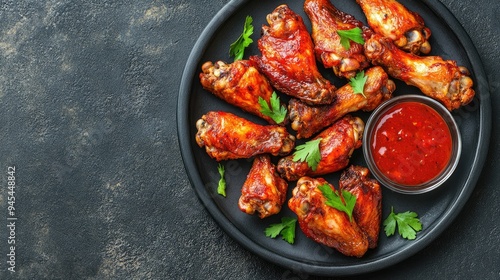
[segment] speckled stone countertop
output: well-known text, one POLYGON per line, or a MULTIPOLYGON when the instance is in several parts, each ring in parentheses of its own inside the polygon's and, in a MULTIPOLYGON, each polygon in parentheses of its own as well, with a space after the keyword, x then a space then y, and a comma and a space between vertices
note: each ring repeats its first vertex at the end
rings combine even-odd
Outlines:
MULTIPOLYGON (((8 167, 15 167, 15 225, 15 273, 8 271, 10 229, 5 226, 0 227, 0 279, 321 279, 314 276, 297 273, 269 263, 245 249, 223 232, 196 197, 183 167, 176 131, 176 105, 182 70, 197 38, 209 21, 229 1, 150 1, 28 1, 20 0, 0 2, 0 164, 0 217, 8 226, 8 167)), ((500 279, 500 159, 500 96, 500 22, 500 6, 496 0, 461 1, 441 0, 464 27, 478 50, 488 77, 493 113, 489 155, 477 187, 456 220, 429 246, 399 264, 366 276, 373 279, 500 279)))

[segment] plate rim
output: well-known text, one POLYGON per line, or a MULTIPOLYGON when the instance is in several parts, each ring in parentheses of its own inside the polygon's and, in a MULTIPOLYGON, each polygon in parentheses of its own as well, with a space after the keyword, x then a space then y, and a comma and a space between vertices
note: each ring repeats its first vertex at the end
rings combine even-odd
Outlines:
POLYGON ((422 0, 423 4, 427 6, 435 15, 440 17, 452 30, 463 47, 475 75, 475 86, 480 95, 478 139, 477 145, 467 178, 459 193, 446 210, 433 224, 428 234, 417 240, 413 241, 401 250, 367 263, 361 262, 355 265, 329 266, 302 262, 280 255, 257 244, 236 227, 219 209, 206 189, 197 187, 204 185, 193 157, 191 141, 181 141, 190 137, 189 124, 189 117, 185 109, 189 107, 192 78, 196 70, 192 65, 198 65, 204 53, 203 46, 207 44, 223 23, 241 7, 251 0, 231 0, 218 11, 203 30, 194 45, 187 59, 181 78, 177 103, 177 133, 181 155, 189 181, 199 200, 208 211, 216 222, 230 237, 249 251, 270 262, 295 271, 324 276, 348 276, 362 274, 379 270, 403 261, 426 247, 442 233, 456 218, 472 193, 482 172, 488 152, 491 130, 491 111, 490 94, 487 80, 482 61, 470 37, 455 16, 439 0, 422 0))

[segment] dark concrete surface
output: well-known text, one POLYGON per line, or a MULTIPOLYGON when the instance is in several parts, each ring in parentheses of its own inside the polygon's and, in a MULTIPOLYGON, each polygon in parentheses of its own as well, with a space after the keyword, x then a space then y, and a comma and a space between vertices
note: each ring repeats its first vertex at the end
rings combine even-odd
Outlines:
MULTIPOLYGON (((8 224, 8 168, 15 165, 15 273, 8 271, 10 228, 0 225, 0 279, 318 279, 313 276, 294 272, 266 262, 243 248, 222 231, 200 203, 190 185, 182 163, 176 131, 176 103, 182 70, 195 41, 205 26, 227 0, 203 1, 29 1, 20 0, 0 2, 0 214, 3 224, 8 224)), ((493 113, 490 152, 479 182, 467 204, 449 228, 428 247, 399 264, 366 276, 371 279, 500 279, 500 114, 497 109, 500 105, 500 34, 500 4, 495 0, 462 1, 441 0, 468 32, 480 55, 489 80, 493 113)))

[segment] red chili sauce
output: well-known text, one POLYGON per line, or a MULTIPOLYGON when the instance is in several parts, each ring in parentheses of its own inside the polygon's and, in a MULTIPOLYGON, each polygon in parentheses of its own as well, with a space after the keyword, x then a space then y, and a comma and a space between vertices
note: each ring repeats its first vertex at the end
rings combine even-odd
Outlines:
POLYGON ((405 185, 418 185, 426 182, 439 175, 449 162, 451 156, 452 144, 451 135, 447 124, 437 112, 429 106, 416 102, 403 102, 389 109, 380 119, 375 127, 371 149, 375 163, 381 172, 394 182, 405 185))

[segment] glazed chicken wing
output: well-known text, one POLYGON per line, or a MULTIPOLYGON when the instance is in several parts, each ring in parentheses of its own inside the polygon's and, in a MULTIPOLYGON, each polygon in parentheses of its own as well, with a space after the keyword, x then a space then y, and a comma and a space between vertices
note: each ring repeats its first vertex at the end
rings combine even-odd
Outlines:
POLYGON ((258 102, 260 97, 269 103, 273 90, 269 82, 265 76, 259 72, 254 63, 248 60, 238 60, 230 64, 218 60, 215 64, 211 62, 207 62, 202 65, 202 72, 199 76, 203 88, 211 92, 216 96, 227 102, 264 119, 274 125, 275 123, 271 118, 261 113, 261 107, 258 102))
POLYGON ((289 208, 297 215, 299 226, 305 235, 317 242, 336 249, 343 254, 349 256, 362 257, 368 249, 369 243, 365 234, 356 223, 354 219, 350 220, 347 214, 325 204, 326 200, 318 187, 326 184, 333 188, 326 180, 319 178, 302 177, 298 180, 297 185, 292 192, 293 196, 288 202, 289 208))
POLYGON ((316 136, 313 140, 321 138, 319 147, 321 158, 317 166, 316 170, 313 171, 306 162, 298 161, 294 161, 292 155, 280 159, 277 166, 278 170, 282 177, 289 181, 294 181, 303 176, 317 176, 337 171, 345 168, 348 164, 353 151, 361 146, 362 142, 361 138, 364 130, 364 123, 360 118, 347 115, 342 118, 316 136))
POLYGON ((317 59, 321 61, 326 68, 332 68, 334 72, 337 76, 350 78, 355 76, 356 72, 369 66, 369 62, 366 58, 363 52, 363 45, 351 41, 349 49, 344 48, 341 43, 340 35, 336 32, 339 30, 348 30, 357 27, 361 28, 364 32, 365 39, 369 38, 372 34, 371 30, 363 25, 363 23, 357 20, 351 15, 343 12, 339 10, 327 0, 306 0, 304 4, 304 9, 310 20, 312 25, 312 36, 315 46, 315 51, 317 59))
POLYGON ((371 60, 373 64, 382 66, 387 71, 389 75, 405 82, 409 85, 415 86, 421 90, 424 94, 439 101, 451 111, 469 103, 474 98, 473 82, 469 75, 469 71, 464 67, 457 66, 455 61, 449 60, 445 60, 438 56, 428 56, 422 57, 402 51, 395 46, 390 40, 379 35, 373 35, 365 44, 365 54, 371 60))
POLYGON ((356 203, 353 210, 353 216, 357 224, 366 235, 369 243, 369 248, 375 248, 377 245, 380 228, 382 212, 382 192, 379 182, 369 177, 370 172, 367 167, 356 166, 352 165, 341 173, 339 184, 339 189, 351 192, 356 198, 356 203))
POLYGON ((249 60, 256 61, 260 71, 265 74, 275 88, 283 93, 300 99, 310 104, 326 104, 331 103, 336 87, 322 76, 317 67, 314 53, 312 40, 301 17, 294 12, 286 5, 279 5, 271 14, 267 15, 267 21, 270 26, 262 26, 262 36, 258 41, 258 47, 262 56, 251 56, 249 60))
POLYGON ((368 24, 374 32, 383 36, 391 39, 395 45, 404 50, 416 54, 422 53, 427 54, 432 50, 428 40, 431 34, 430 29, 425 26, 424 21, 420 15, 414 12, 409 10, 403 5, 395 0, 357 0, 363 11, 366 16, 368 24))
POLYGON ((366 70, 365 75, 367 78, 364 88, 364 96, 360 94, 355 94, 352 87, 349 83, 340 88, 336 92, 336 96, 332 104, 326 105, 310 106, 296 99, 291 99, 288 108, 292 129, 297 131, 297 138, 308 138, 330 125, 340 118, 348 113, 360 110, 366 111, 370 111, 374 109, 381 103, 391 97, 392 93, 395 89, 395 85, 393 81, 389 79, 387 74, 379 65, 366 70))
POLYGON ((238 205, 240 210, 248 214, 253 214, 258 211, 260 218, 264 218, 280 212, 282 206, 285 201, 288 184, 284 179, 282 179, 276 171, 276 167, 271 161, 269 155, 260 155, 255 157, 252 167, 242 188, 238 205))
POLYGON ((295 143, 295 137, 287 132, 285 127, 274 125, 269 125, 265 126, 254 123, 230 113, 210 111, 195 123, 198 130, 196 134, 196 141, 200 147, 205 147, 207 154, 218 161, 230 159, 247 158, 260 154, 268 153, 275 156, 288 154, 294 147, 295 143))

